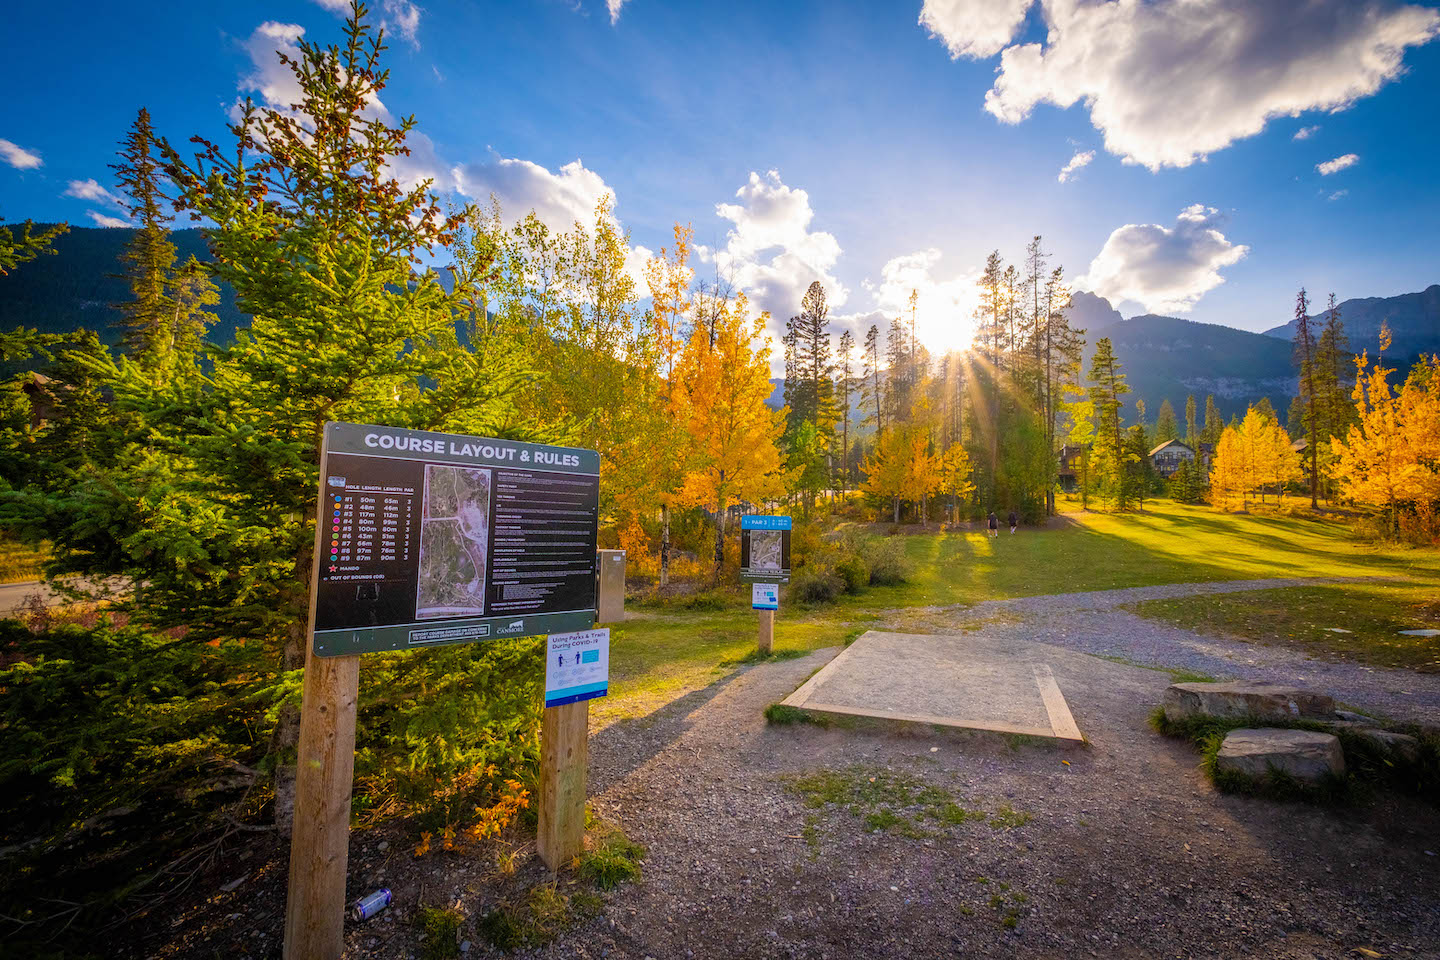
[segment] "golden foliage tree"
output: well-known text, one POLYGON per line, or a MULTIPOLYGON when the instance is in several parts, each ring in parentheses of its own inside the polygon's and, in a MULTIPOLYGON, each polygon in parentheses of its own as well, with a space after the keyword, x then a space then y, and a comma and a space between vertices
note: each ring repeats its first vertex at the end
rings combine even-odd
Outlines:
POLYGON ((763 342, 768 313, 750 320, 747 299, 743 294, 716 302, 709 323, 696 326, 689 339, 678 370, 686 395, 686 423, 695 459, 676 498, 681 505, 698 505, 715 513, 716 532, 714 566, 717 574, 723 562, 725 511, 736 500, 756 502, 783 494, 785 486, 778 443, 784 428, 784 413, 772 410, 766 402, 772 390, 769 378, 769 347, 763 342))
POLYGON ((1335 460, 1331 470, 1343 498, 1382 508, 1392 531, 1397 527, 1401 507, 1406 504, 1427 508, 1440 498, 1440 356, 1419 361, 1397 393, 1388 381, 1393 370, 1378 362, 1366 373, 1367 355, 1357 357, 1357 378, 1353 395, 1358 422, 1350 426, 1347 436, 1332 443, 1335 460))
POLYGON ((1286 484, 1302 476, 1298 453, 1291 448, 1290 439, 1276 419, 1257 406, 1251 406, 1239 426, 1227 426, 1221 434, 1212 462, 1211 473, 1212 504, 1220 509, 1246 508, 1251 497, 1257 495, 1263 499, 1266 489, 1273 486, 1282 497, 1286 484))

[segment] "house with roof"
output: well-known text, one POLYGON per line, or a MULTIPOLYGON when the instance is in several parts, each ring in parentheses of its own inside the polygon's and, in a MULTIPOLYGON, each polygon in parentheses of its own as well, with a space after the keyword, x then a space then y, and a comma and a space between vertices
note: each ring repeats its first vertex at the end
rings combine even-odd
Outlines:
POLYGON ((1183 462, 1195 463, 1197 453, 1187 444, 1177 439, 1172 439, 1160 444, 1151 450, 1148 455, 1155 472, 1160 476, 1167 479, 1173 475, 1183 462))

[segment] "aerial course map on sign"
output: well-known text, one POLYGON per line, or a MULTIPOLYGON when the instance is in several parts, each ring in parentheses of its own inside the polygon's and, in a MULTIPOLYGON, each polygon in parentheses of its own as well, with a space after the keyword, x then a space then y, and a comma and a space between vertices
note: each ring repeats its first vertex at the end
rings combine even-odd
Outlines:
POLYGON ((326 425, 321 467, 321 506, 314 597, 313 642, 316 655, 330 656, 578 630, 593 626, 596 603, 595 571, 599 497, 599 457, 594 451, 373 426, 333 423, 326 425))

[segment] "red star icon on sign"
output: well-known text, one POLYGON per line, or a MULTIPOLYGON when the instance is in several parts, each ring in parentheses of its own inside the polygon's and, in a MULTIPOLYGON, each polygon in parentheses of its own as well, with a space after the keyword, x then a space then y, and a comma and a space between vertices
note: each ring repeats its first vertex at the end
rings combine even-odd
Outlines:
POLYGON ((329 567, 329 572, 336 572, 338 569, 338 567, 333 565, 329 567))

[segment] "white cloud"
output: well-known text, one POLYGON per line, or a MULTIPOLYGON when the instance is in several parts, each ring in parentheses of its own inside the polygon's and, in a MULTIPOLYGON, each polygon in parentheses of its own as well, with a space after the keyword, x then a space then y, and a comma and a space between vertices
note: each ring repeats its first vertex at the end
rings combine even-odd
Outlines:
POLYGON ((1064 183, 1073 178, 1080 169, 1086 166, 1094 159, 1095 151, 1076 152, 1072 158, 1067 162, 1058 175, 1058 182, 1064 183))
POLYGON ((1354 165, 1359 162, 1359 156, 1353 153, 1349 153, 1321 163, 1317 164, 1315 168, 1321 175, 1327 176, 1345 169, 1354 165))
POLYGON ((101 185, 92 178, 85 180, 70 180, 63 195, 91 201, 107 201, 123 207, 127 205, 125 199, 101 185))
POLYGON ((593 223, 596 205, 605 194, 616 194, 599 174, 586 168, 579 159, 561 166, 557 173, 532 161, 494 156, 487 161, 460 165, 453 169, 455 189, 469 198, 483 201, 492 195, 497 199, 507 220, 518 220, 532 210, 552 231, 570 231, 577 220, 587 226, 593 223))
MULTIPOLYGON (((1259 133, 1270 119, 1315 110, 1340 111, 1402 73, 1404 51, 1440 35, 1440 11, 1388 0, 1266 0, 1168 0, 1092 3, 1075 0, 1041 0, 1049 31, 1044 43, 1015 44, 1004 48, 995 85, 985 96, 985 109, 1004 123, 1020 123, 1041 103, 1067 108, 1083 102, 1110 153, 1149 168, 1185 167, 1245 137, 1259 133)), ((975 31, 958 49, 973 56, 994 48, 998 31, 985 35, 975 31)), ((954 54, 953 40, 942 36, 954 54)))
POLYGON ((1132 300, 1152 312, 1187 313, 1205 293, 1225 282, 1218 270, 1236 263, 1249 252, 1246 246, 1233 243, 1219 231, 1224 220, 1217 210, 1197 203, 1183 210, 1172 228, 1156 224, 1127 224, 1114 230, 1084 276, 1077 279, 1077 285, 1107 298, 1114 304, 1132 300))
POLYGON ((1329 195, 1328 200, 1332 202, 1340 199, 1348 195, 1348 189, 1341 189, 1329 195))
POLYGON ((22 170, 39 168, 44 164, 38 153, 21 147, 6 139, 0 139, 0 156, 13 168, 22 170))
POLYGON ((925 0, 918 22, 944 43, 953 60, 963 56, 977 59, 992 56, 1008 45, 1025 19, 1033 0, 925 0))
MULTIPOLYGON (((257 27, 243 45, 251 61, 251 71, 240 78, 237 87, 240 92, 258 94, 258 101, 272 109, 293 114, 293 107, 303 100, 303 92, 290 67, 280 61, 278 54, 283 53, 294 61, 302 56, 297 42, 306 34, 300 25, 267 21, 257 27)), ((383 103, 372 97, 362 112, 365 116, 390 121, 390 115, 383 103)), ((232 121, 238 121, 244 105, 238 100, 232 106, 229 114, 232 121)))
MULTIPOLYGON (((387 34, 397 34, 418 50, 419 45, 417 35, 422 9, 408 0, 382 0, 380 25, 387 34)), ((313 0, 316 4, 329 12, 347 18, 351 11, 351 3, 347 0, 313 0)))
POLYGON ((774 169, 762 176, 752 171, 746 184, 736 191, 737 203, 716 204, 717 215, 732 222, 724 247, 718 250, 696 249, 701 259, 714 262, 721 275, 746 292, 757 309, 769 311, 777 323, 799 312, 801 299, 811 282, 818 280, 825 287, 828 304, 832 310, 845 304, 849 292, 831 272, 842 251, 833 234, 809 230, 814 214, 806 190, 788 187, 774 169))
POLYGON ((110 216, 92 210, 87 212, 88 216, 97 226, 107 228, 120 228, 133 226, 130 222, 123 219, 110 216))
POLYGON ((979 302, 976 269, 944 277, 935 274, 943 253, 935 247, 891 258, 881 269, 881 281, 877 284, 866 284, 885 320, 880 324, 882 332, 887 331, 889 319, 901 317, 908 323, 910 315, 909 300, 912 290, 916 292, 916 337, 934 353, 967 347, 973 338, 975 326, 974 312, 979 302))
POLYGON ((618 23, 622 9, 629 0, 607 0, 607 8, 612 26, 618 23))
POLYGON ((1293 134, 1292 139, 1298 141, 1308 140, 1321 130, 1319 125, 1303 126, 1293 134))
POLYGON ((396 32, 414 48, 419 49, 417 34, 422 10, 415 4, 406 0, 383 0, 382 7, 383 13, 381 26, 387 33, 396 32))

